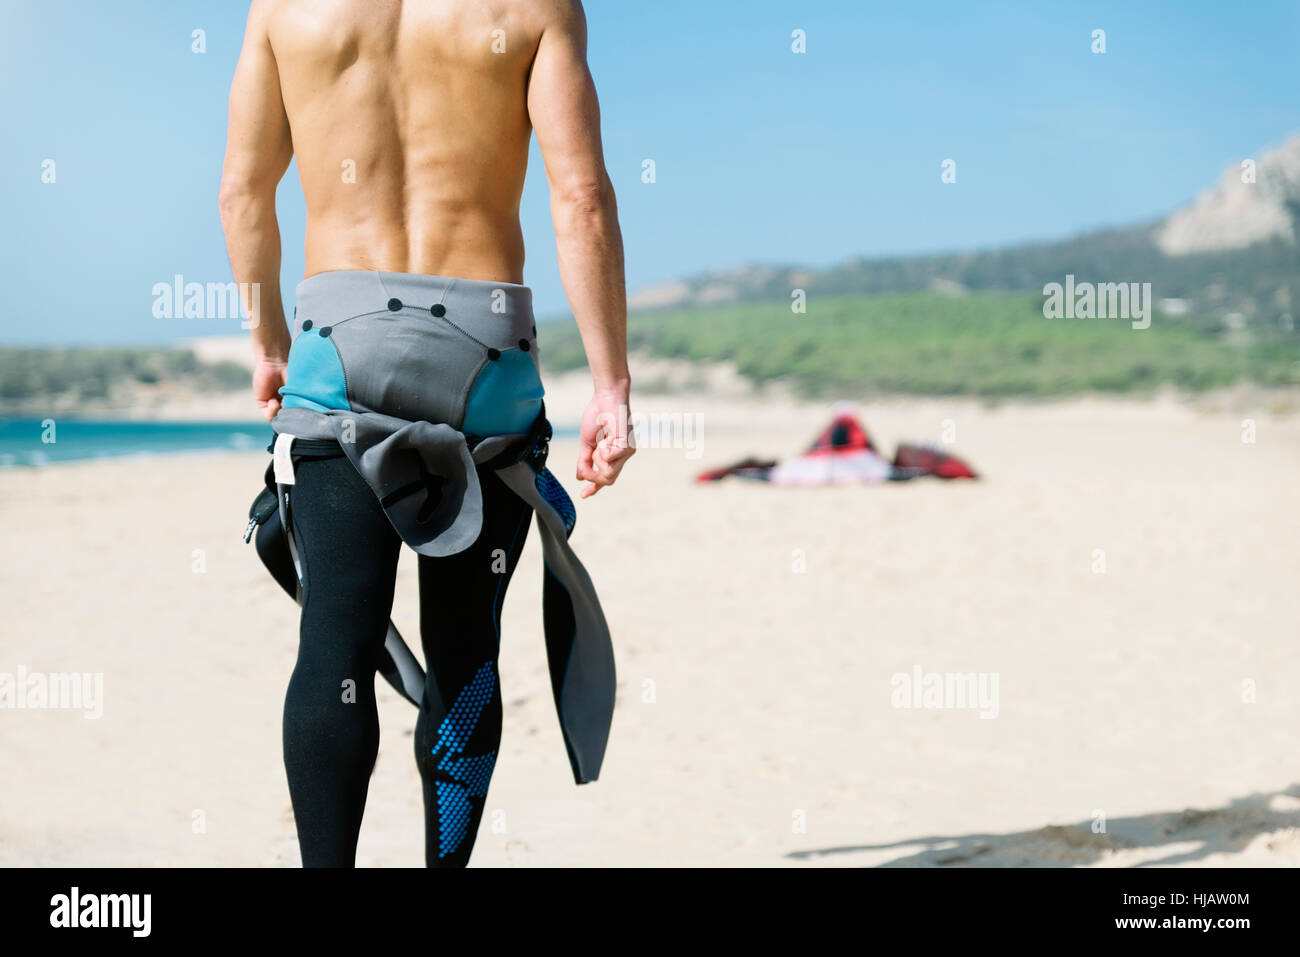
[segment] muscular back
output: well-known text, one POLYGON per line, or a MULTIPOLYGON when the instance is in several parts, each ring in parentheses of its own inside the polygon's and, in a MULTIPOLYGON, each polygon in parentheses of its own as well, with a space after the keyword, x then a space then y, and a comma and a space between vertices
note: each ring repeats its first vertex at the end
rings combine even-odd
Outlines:
MULTIPOLYGON (((296 154, 307 205, 306 274, 359 268, 522 284, 524 253, 518 214, 531 134, 535 134, 545 166, 560 277, 583 338, 600 402, 613 407, 628 396, 623 249, 614 194, 601 149, 599 104, 586 59, 587 31, 581 0, 252 0, 241 53, 231 86, 227 143, 219 202, 232 269, 242 288, 261 291, 245 303, 258 312, 250 324, 258 363, 253 388, 265 415, 274 416, 291 341, 280 292, 281 238, 275 207, 276 188, 296 154)), ((598 487, 616 475, 579 469, 598 487)), ((594 444, 594 425, 583 436, 594 444)))
POLYGON ((522 283, 524 251, 518 216, 531 132, 527 94, 529 73, 546 20, 547 4, 529 0, 267 0, 265 30, 275 64, 307 209, 306 274, 338 269, 380 269, 522 283))

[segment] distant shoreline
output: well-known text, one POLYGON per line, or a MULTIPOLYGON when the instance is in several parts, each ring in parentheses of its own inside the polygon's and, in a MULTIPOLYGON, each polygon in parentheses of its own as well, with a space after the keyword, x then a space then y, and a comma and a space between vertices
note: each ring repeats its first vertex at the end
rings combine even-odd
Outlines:
POLYGON ((44 418, 0 418, 0 468, 44 467, 48 465, 129 457, 224 451, 241 452, 265 451, 273 433, 267 423, 222 422, 142 422, 138 421, 48 417, 44 418))

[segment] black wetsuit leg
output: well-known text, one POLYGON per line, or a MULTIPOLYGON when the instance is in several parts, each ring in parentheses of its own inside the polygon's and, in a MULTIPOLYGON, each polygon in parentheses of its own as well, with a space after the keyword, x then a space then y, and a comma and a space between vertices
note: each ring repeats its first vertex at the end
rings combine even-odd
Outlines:
POLYGON ((369 486, 346 457, 301 460, 295 465, 296 483, 289 492, 295 541, 304 572, 299 653, 286 696, 283 720, 284 759, 304 867, 353 867, 370 775, 377 755, 379 730, 375 693, 376 668, 388 627, 401 542, 369 486))
POLYGON ((419 559, 421 634, 428 676, 415 732, 415 755, 423 783, 426 818, 426 862, 429 867, 462 867, 467 863, 476 836, 501 738, 502 700, 497 671, 502 601, 527 536, 532 510, 491 471, 479 470, 485 520, 479 537, 469 549, 449 557, 419 559))

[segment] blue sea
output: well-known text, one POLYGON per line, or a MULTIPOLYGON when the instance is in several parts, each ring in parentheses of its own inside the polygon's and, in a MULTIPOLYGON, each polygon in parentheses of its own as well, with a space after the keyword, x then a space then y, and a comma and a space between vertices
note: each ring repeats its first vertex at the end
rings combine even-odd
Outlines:
MULTIPOLYGON (((264 452, 275 437, 270 426, 251 422, 139 422, 82 420, 57 418, 48 429, 41 419, 0 419, 0 468, 39 466, 62 462, 136 455, 151 455, 187 452, 243 450, 264 452)), ((556 437, 577 437, 578 430, 572 427, 555 427, 556 437)))
POLYGON ((81 420, 57 418, 52 420, 30 419, 0 419, 0 468, 44 465, 61 462, 126 456, 226 450, 264 451, 274 437, 269 425, 252 422, 137 422, 81 420))

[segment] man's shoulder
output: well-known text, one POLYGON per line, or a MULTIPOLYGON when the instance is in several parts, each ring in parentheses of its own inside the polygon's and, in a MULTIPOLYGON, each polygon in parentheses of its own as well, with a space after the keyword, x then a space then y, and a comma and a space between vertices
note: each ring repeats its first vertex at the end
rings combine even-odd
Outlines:
POLYGON ((278 6, 280 6, 283 0, 251 0, 249 11, 249 16, 250 20, 257 19, 263 20, 272 14, 278 6))
MULTIPOLYGON (((503 12, 520 16, 541 29, 556 27, 565 28, 581 28, 585 26, 586 19, 582 0, 508 0, 495 8, 498 15, 503 12)), ((303 4, 305 0, 251 0, 248 22, 268 25, 276 15, 289 9, 303 4)), ((350 4, 370 0, 334 0, 335 4, 346 6, 350 4)))
POLYGON ((296 0, 251 0, 248 17, 248 24, 250 28, 259 28, 264 32, 268 30, 275 16, 286 4, 292 4, 296 0))
POLYGON ((520 5, 527 8, 542 21, 544 26, 570 27, 585 23, 585 13, 581 0, 520 0, 520 5))

